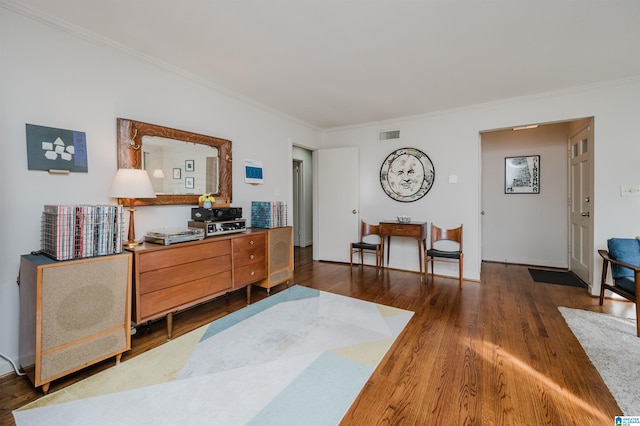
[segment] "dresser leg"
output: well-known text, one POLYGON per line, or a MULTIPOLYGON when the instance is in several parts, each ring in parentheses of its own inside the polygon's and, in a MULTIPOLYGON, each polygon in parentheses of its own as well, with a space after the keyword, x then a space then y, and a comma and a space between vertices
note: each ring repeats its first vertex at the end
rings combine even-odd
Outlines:
POLYGON ((173 316, 173 312, 169 312, 166 317, 167 325, 167 336, 168 340, 171 340, 172 336, 173 316))
POLYGON ((247 305, 249 305, 251 302, 251 289, 252 285, 250 284, 248 284, 246 288, 247 301, 247 305))

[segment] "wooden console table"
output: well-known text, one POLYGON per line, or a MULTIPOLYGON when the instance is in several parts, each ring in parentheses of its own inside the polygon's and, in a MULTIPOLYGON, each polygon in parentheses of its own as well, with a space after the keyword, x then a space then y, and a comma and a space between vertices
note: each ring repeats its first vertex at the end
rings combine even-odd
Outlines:
POLYGON ((137 324, 165 316, 167 321, 167 338, 172 339, 173 313, 244 287, 247 291, 247 303, 250 302, 251 284, 267 278, 266 247, 267 230, 248 229, 248 231, 217 236, 198 241, 186 242, 166 246, 150 243, 127 249, 133 253, 133 293, 132 320, 137 324))
POLYGON ((384 247, 385 243, 385 236, 387 249, 383 248, 383 254, 386 250, 387 257, 387 266, 389 262, 390 246, 390 239, 392 236, 401 237, 408 237, 416 239, 418 243, 418 255, 421 281, 423 278, 423 252, 427 250, 427 245, 426 241, 427 237, 427 222, 417 222, 401 223, 397 221, 384 221, 379 223, 379 232, 384 247))

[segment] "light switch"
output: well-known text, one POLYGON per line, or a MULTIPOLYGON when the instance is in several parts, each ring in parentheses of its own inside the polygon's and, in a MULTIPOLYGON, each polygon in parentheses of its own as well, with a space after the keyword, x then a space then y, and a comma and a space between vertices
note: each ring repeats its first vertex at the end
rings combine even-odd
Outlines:
POLYGON ((640 196, 640 185, 621 185, 620 189, 622 198, 623 197, 636 196, 640 196))
POLYGON ((457 175, 449 175, 448 178, 448 180, 450 184, 454 184, 457 183, 458 179, 457 175))

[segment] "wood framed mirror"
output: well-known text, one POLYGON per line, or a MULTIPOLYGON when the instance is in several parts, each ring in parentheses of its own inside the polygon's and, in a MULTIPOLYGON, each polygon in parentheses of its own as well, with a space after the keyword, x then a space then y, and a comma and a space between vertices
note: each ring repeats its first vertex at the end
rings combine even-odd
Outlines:
MULTIPOLYGON (((118 168, 146 169, 154 186, 158 198, 136 199, 135 205, 166 205, 189 204, 197 205, 199 196, 204 193, 212 193, 216 199, 215 206, 224 207, 232 202, 232 144, 229 140, 122 118, 117 118, 117 131, 118 168)), ((126 204, 126 200, 119 200, 120 203, 126 204)))

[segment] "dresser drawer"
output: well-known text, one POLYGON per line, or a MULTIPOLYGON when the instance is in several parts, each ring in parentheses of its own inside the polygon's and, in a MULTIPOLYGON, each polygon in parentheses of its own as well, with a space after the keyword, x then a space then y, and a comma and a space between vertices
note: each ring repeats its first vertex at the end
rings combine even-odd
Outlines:
POLYGON ((404 236, 417 238, 424 234, 426 237, 426 227, 422 224, 380 223, 379 232, 381 235, 404 236))
POLYGON ((212 276, 231 270, 231 255, 227 254, 209 259, 202 260, 154 270, 146 272, 140 274, 138 282, 140 295, 155 291, 212 276))
POLYGON ((138 322, 142 321, 187 307, 198 302, 209 299, 216 294, 229 290, 232 286, 231 271, 226 271, 219 274, 173 286, 167 288, 142 295, 140 302, 140 309, 139 318, 135 319, 138 322))
POLYGON ((165 268, 169 268, 174 266, 224 255, 231 253, 231 242, 227 239, 222 241, 184 246, 177 244, 173 247, 166 248, 162 245, 162 249, 154 250, 153 249, 139 253, 136 263, 137 273, 142 273, 148 271, 165 268))
POLYGON ((234 268, 236 268, 250 264, 263 263, 265 262, 265 250, 263 245, 258 247, 252 248, 238 252, 234 252, 233 256, 234 268))
POLYGON ((234 254, 253 250, 260 250, 264 255, 265 247, 265 236, 264 232, 259 234, 251 234, 241 237, 233 239, 233 250, 234 254))
POLYGON ((266 264, 263 259, 263 261, 238 267, 234 269, 234 288, 238 288, 250 283, 252 283, 266 278, 266 264))

